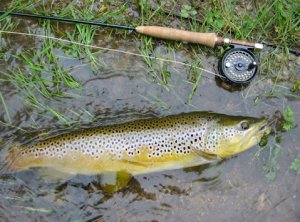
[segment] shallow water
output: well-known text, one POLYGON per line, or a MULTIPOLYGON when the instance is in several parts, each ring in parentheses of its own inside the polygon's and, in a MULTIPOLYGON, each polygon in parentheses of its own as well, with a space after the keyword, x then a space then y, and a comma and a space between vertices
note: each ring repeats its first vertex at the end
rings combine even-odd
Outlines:
MULTIPOLYGON (((80 175, 61 179, 40 169, 33 169, 18 173, 0 176, 0 221, 7 221, 279 221, 300 221, 300 176, 288 168, 293 159, 300 153, 299 140, 300 131, 298 126, 287 133, 280 133, 283 139, 280 144, 282 152, 278 160, 280 167, 275 182, 267 182, 262 166, 269 157, 269 149, 263 150, 258 158, 253 157, 258 150, 258 146, 244 153, 224 161, 186 169, 181 169, 136 176, 125 188, 111 195, 106 194, 100 187, 101 176, 86 176, 80 175)), ((276 88, 280 96, 260 96, 273 89, 272 81, 260 73, 246 88, 236 89, 230 86, 225 87, 210 74, 198 70, 197 75, 203 74, 191 102, 189 98, 193 88, 191 68, 182 65, 151 60, 154 70, 162 68, 170 73, 167 86, 152 77, 149 68, 141 57, 103 50, 95 50, 97 59, 104 65, 93 72, 88 58, 79 59, 68 55, 66 51, 56 46, 55 51, 61 65, 68 70, 84 86, 80 89, 63 88, 64 92, 77 96, 71 98, 60 98, 56 101, 40 98, 42 102, 56 109, 77 124, 68 127, 48 112, 40 113, 19 100, 25 96, 8 83, 0 81, 1 91, 7 105, 13 127, 0 125, 0 138, 3 138, 0 147, 2 160, 12 143, 34 141, 43 137, 40 132, 49 132, 54 135, 78 129, 115 123, 154 116, 162 116, 193 111, 210 111, 232 115, 239 115, 259 117, 263 116, 272 117, 278 109, 281 113, 286 106, 290 106, 295 112, 296 123, 300 120, 300 101, 289 95, 289 83, 280 83, 281 87, 276 88), (20 131, 15 127, 25 128, 28 132, 20 131)), ((41 49, 42 40, 38 38, 6 34, 0 41, 0 46, 5 55, 0 61, 0 68, 6 74, 13 67, 29 68, 13 59, 14 54, 34 47, 38 53, 41 49)), ((132 33, 124 36, 121 31, 99 30, 92 44, 137 53, 143 47, 140 39, 132 33)), ((189 51, 191 46, 185 45, 177 50, 168 48, 164 41, 155 41, 154 52, 156 57, 167 58, 192 64, 195 58, 189 51)), ((212 50, 208 52, 199 51, 202 67, 217 73, 217 59, 212 50)), ((17 30, 22 32, 43 33, 42 27, 35 20, 23 20, 17 30)), ((0 105, 0 120, 6 122, 10 121, 1 102, 0 105)), ((69 28, 73 25, 63 25, 61 29, 69 28)), ((1 80, 8 78, 0 73, 1 80)))

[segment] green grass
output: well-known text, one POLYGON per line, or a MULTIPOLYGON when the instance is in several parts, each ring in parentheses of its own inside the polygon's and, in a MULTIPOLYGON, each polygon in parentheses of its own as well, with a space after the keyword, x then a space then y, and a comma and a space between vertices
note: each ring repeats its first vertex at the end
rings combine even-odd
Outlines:
POLYGON ((54 211, 53 209, 43 208, 38 208, 26 206, 15 206, 17 207, 32 213, 40 213, 49 214, 53 212, 54 211))
MULTIPOLYGON (((45 103, 45 99, 51 101, 59 102, 61 98, 69 97, 70 96, 63 93, 64 88, 80 88, 81 84, 78 82, 70 75, 68 70, 64 70, 60 64, 57 57, 53 51, 54 47, 54 42, 48 39, 43 42, 41 50, 36 53, 32 50, 26 51, 14 57, 22 64, 22 66, 12 70, 8 73, 1 73, 8 78, 5 80, 12 84, 22 95, 21 100, 30 107, 36 110, 40 113, 44 113, 45 111, 58 119, 63 123, 67 125, 72 124, 72 121, 68 119, 65 115, 56 110, 45 103)), ((5 104, 4 99, 2 104, 5 104)))
MULTIPOLYGON (((81 46, 76 44, 70 44, 68 45, 61 45, 61 48, 65 50, 66 54, 72 56, 76 58, 81 59, 87 58, 91 67, 92 70, 95 71, 102 68, 106 64, 101 63, 95 56, 90 47, 81 46)), ((83 44, 92 45, 93 43, 93 39, 95 35, 97 28, 98 27, 77 24, 76 26, 75 24, 75 30, 72 32, 67 31, 65 34, 67 35, 68 39, 74 42, 85 43, 83 44)), ((76 18, 77 16, 75 15, 81 14, 81 19, 86 20, 92 20, 91 14, 86 11, 80 13, 78 9, 70 7, 68 7, 68 8, 61 12, 59 16, 66 17, 76 18)))
POLYGON ((266 179, 270 182, 274 182, 277 177, 278 171, 279 171, 281 167, 278 160, 281 154, 282 150, 282 149, 278 144, 274 144, 276 145, 270 147, 269 150, 269 156, 266 162, 263 167, 263 169, 265 173, 266 179))
POLYGON ((9 78, 10 76, 9 81, 15 86, 17 90, 21 92, 22 96, 20 98, 24 103, 42 113, 45 111, 49 112, 51 114, 56 117, 62 122, 66 124, 70 124, 70 121, 65 118, 63 114, 60 113, 56 110, 47 105, 44 104, 43 100, 40 99, 39 95, 40 95, 48 99, 52 99, 51 95, 48 90, 43 86, 44 82, 41 83, 42 87, 40 89, 40 86, 35 79, 31 78, 31 76, 27 76, 21 71, 17 72, 19 73, 10 73, 9 78))
POLYGON ((291 163, 289 168, 296 172, 298 174, 300 174, 300 155, 299 155, 291 162, 293 163, 291 163))
MULTIPOLYGON (((200 82, 203 72, 200 72, 200 74, 196 68, 193 68, 189 71, 192 73, 193 77, 192 84, 193 82, 193 87, 189 96, 189 102, 191 102, 196 91, 200 82)), ((200 60, 196 60, 193 67, 200 67, 201 63, 201 61, 200 60)))
POLYGON ((43 42, 41 51, 36 53, 32 50, 26 51, 15 57, 25 66, 26 71, 20 70, 14 75, 16 80, 24 79, 21 81, 32 84, 39 94, 48 99, 58 96, 59 98, 64 96, 62 92, 63 88, 65 87, 73 89, 74 88, 80 88, 81 84, 77 81, 69 74, 70 70, 66 70, 61 66, 58 58, 54 52, 55 45, 52 39, 47 39, 43 42), (24 74, 26 72, 29 74, 24 74))
POLYGON ((275 133, 276 135, 270 137, 263 137, 259 144, 260 146, 256 153, 254 154, 254 158, 261 159, 263 163, 262 165, 262 169, 265 174, 265 177, 268 182, 274 182, 276 179, 278 175, 278 171, 279 171, 281 167, 280 162, 280 157, 282 153, 282 148, 280 144, 281 139, 277 139, 280 138, 277 133, 275 133), (265 154, 267 155, 263 155, 263 153, 265 154))
POLYGON ((288 131, 295 127, 296 126, 294 112, 290 107, 286 107, 286 109, 284 111, 283 115, 284 119, 284 123, 282 128, 283 128, 284 131, 288 131))
POLYGON ((296 93, 300 93, 300 80, 295 80, 292 87, 291 86, 290 91, 296 93))
MULTIPOLYGON (((70 3, 67 7, 63 8, 52 8, 57 12, 56 16, 63 17, 78 19, 87 20, 89 21, 92 20, 100 22, 106 22, 110 20, 121 18, 121 15, 125 8, 122 7, 116 11, 103 13, 100 15, 96 15, 99 13, 91 13, 91 9, 87 6, 86 8, 78 8, 70 3)), ((89 61, 86 63, 90 64, 91 69, 95 72, 106 66, 106 65, 102 60, 101 62, 101 57, 95 55, 98 54, 93 52, 90 47, 74 44, 66 44, 57 42, 58 47, 62 48, 65 52, 68 55, 81 60, 83 59, 89 61)), ((74 42, 82 43, 86 45, 93 45, 93 40, 98 29, 98 26, 92 26, 77 24, 76 23, 71 31, 63 31, 60 29, 53 26, 48 27, 48 28, 44 30, 51 30, 55 33, 59 33, 62 37, 74 42)), ((47 14, 47 9, 40 9, 35 13, 47 14)), ((93 4, 93 0, 89 3, 93 4)))
MULTIPOLYGON (((68 89, 81 88, 81 84, 70 75, 70 70, 66 70, 60 63, 59 59, 54 51, 56 47, 64 50, 68 56, 70 51, 79 59, 86 59, 91 66, 91 70, 104 66, 95 58, 94 54, 89 47, 81 47, 75 44, 69 45, 54 41, 50 39, 45 39, 40 50, 23 50, 20 54, 13 55, 22 66, 9 71, 11 73, 2 73, 7 79, 22 95, 21 100, 30 107, 35 110, 41 115, 48 115, 56 117, 62 123, 68 125, 75 123, 64 114, 46 104, 44 100, 53 101, 57 103, 61 103, 61 98, 70 97, 70 94, 63 94, 68 89)), ((69 40, 87 44, 93 44, 93 39, 96 31, 96 27, 80 25, 76 25, 74 31, 63 33, 69 36, 69 40)), ((68 16, 75 17, 80 15, 82 19, 90 20, 93 15, 88 9, 81 11, 71 6, 69 6, 62 11, 58 16, 68 16)), ((42 20, 40 24, 46 35, 51 35, 56 31, 53 25, 50 21, 42 20)), ((2 18, 3 27, 2 30, 13 30, 16 25, 12 22, 12 18, 2 18)), ((21 10, 32 4, 33 1, 18 5, 15 0, 10 7, 15 10, 21 10)), ((6 115, 9 122, 2 125, 11 125, 11 119, 3 98, 1 93, 1 101, 5 108, 6 115)), ((33 13, 49 14, 46 8, 37 7, 32 10, 33 13)), ((107 18, 116 17, 120 10, 118 12, 106 17, 107 18)), ((72 110, 73 115, 81 116, 82 111, 78 113, 72 110)), ((93 115, 89 113, 91 117, 93 115)))
MULTIPOLYGON (((284 139, 281 134, 291 130, 295 127, 295 121, 294 112, 288 105, 284 110, 282 115, 282 119, 272 119, 276 122, 276 126, 277 127, 273 126, 273 131, 274 129, 273 135, 266 137, 266 136, 262 138, 259 144, 260 146, 258 150, 254 155, 257 158, 261 158, 263 162, 263 166, 262 168, 265 174, 267 181, 271 182, 275 181, 281 168, 280 159, 282 153, 284 148, 281 144, 284 139), (267 154, 267 158, 265 158, 265 155, 261 155, 264 153, 267 154)), ((300 172, 299 165, 299 154, 292 162, 289 167, 291 169, 298 173, 300 172)))
POLYGON ((11 124, 12 122, 9 111, 4 98, 1 92, 0 93, 0 101, 2 104, 6 115, 8 120, 8 123, 11 124))
POLYGON ((183 5, 183 7, 182 7, 180 12, 180 16, 186 18, 192 18, 196 16, 197 15, 197 11, 190 5, 183 5))
POLYGON ((216 1, 208 1, 205 6, 206 10, 205 21, 203 24, 203 30, 209 31, 210 30, 227 35, 229 33, 238 39, 246 39, 254 41, 263 40, 274 43, 282 47, 288 47, 294 44, 297 38, 297 32, 299 32, 299 15, 300 11, 298 2, 290 0, 286 1, 285 0, 265 1, 254 5, 252 1, 245 5, 240 4, 236 1, 216 1))
POLYGON ((145 63, 147 66, 147 71, 150 76, 152 76, 153 80, 162 85, 167 90, 169 90, 168 85, 168 78, 170 77, 170 73, 168 70, 167 66, 168 66, 167 62, 162 62, 155 59, 150 58, 153 57, 157 57, 156 56, 153 45, 153 38, 145 36, 142 37, 142 41, 143 43, 142 48, 139 52, 142 56, 143 54, 143 59, 145 63))

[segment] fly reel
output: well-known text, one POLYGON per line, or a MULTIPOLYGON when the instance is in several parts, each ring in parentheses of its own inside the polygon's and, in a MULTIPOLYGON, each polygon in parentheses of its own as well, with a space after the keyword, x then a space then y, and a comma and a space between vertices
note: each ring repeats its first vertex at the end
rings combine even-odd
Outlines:
POLYGON ((226 78, 224 79, 232 83, 239 84, 245 84, 252 80, 257 72, 258 68, 258 62, 255 56, 249 49, 243 48, 234 48, 225 52, 225 53, 219 62, 218 69, 220 74, 226 78))

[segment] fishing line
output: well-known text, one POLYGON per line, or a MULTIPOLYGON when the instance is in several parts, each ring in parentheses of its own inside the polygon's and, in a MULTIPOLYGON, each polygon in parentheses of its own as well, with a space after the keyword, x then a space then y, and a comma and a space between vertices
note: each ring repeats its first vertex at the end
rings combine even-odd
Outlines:
POLYGON ((223 76, 206 69, 196 66, 182 62, 174 60, 161 58, 160 57, 150 56, 140 54, 121 50, 117 49, 113 49, 99 46, 90 45, 65 39, 44 35, 28 33, 17 32, 11 31, 1 31, 0 29, 0 33, 13 34, 17 35, 30 36, 41 38, 50 39, 67 43, 75 44, 80 46, 89 47, 95 49, 105 50, 113 52, 125 54, 139 57, 152 59, 157 60, 164 62, 169 62, 192 68, 195 68, 199 70, 207 73, 214 76, 223 77, 223 76))

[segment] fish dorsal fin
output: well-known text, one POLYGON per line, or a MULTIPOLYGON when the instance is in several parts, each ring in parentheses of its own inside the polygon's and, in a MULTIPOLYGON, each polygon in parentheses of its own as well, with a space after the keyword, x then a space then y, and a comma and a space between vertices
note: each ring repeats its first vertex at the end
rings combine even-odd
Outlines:
POLYGON ((126 186, 132 177, 132 175, 126 171, 119 171, 117 172, 107 172, 102 174, 101 177, 101 184, 103 191, 109 194, 112 194, 120 190, 126 186))

